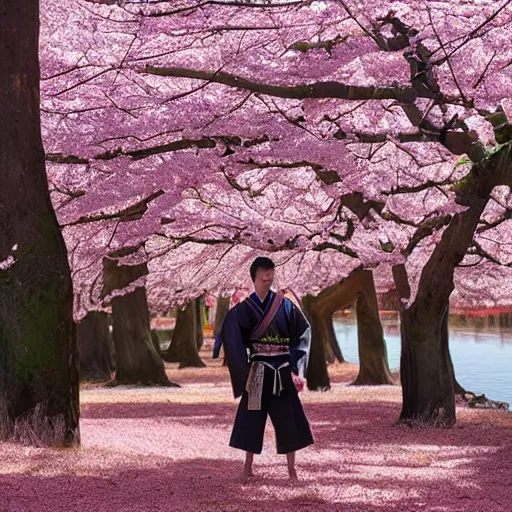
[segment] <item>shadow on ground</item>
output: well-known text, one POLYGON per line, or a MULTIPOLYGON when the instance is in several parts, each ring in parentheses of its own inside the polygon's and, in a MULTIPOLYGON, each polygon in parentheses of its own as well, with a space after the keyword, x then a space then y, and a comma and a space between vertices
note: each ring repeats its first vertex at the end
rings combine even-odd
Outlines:
POLYGON ((70 451, 26 448, 0 444, 0 512, 157 512, 161 511, 206 512, 300 511, 381 512, 445 511, 456 512, 509 512, 511 508, 512 430, 487 423, 462 421, 449 430, 417 429, 392 426, 399 413, 399 404, 384 402, 363 403, 339 402, 321 404, 309 403, 304 406, 311 421, 316 443, 298 454, 299 483, 288 482, 282 456, 275 456, 270 429, 264 451, 255 461, 256 478, 247 483, 238 481, 242 454, 226 447, 236 404, 125 403, 89 404, 84 408, 82 426, 84 449, 70 451))

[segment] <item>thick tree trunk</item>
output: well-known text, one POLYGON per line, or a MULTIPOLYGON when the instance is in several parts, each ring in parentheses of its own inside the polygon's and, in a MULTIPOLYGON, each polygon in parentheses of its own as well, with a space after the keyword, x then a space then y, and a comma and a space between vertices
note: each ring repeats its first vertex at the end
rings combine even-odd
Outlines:
MULTIPOLYGON (((155 348, 151 335, 150 322, 147 299, 145 288, 141 286, 129 293, 113 297, 111 301, 113 325, 113 337, 116 357, 115 362, 116 367, 115 382, 119 384, 129 384, 177 386, 168 380, 162 359, 155 348)), ((147 265, 143 263, 136 265, 119 265, 116 259, 134 253, 139 248, 133 247, 126 247, 103 259, 104 279, 102 294, 103 298, 116 290, 121 290, 148 273, 147 265)))
POLYGON ((308 389, 316 391, 326 391, 331 387, 327 369, 325 351, 325 345, 323 337, 323 331, 321 325, 321 319, 316 313, 314 305, 317 298, 309 295, 302 298, 302 307, 311 327, 311 339, 309 359, 306 375, 308 389))
POLYGON ((87 381, 103 381, 110 380, 114 369, 112 347, 112 341, 109 328, 108 314, 98 311, 90 311, 84 319, 77 324, 77 335, 80 357, 80 379, 87 381))
POLYGON ((401 331, 402 341, 401 364, 401 376, 403 399, 403 405, 400 419, 409 422, 415 422, 437 426, 451 426, 456 420, 454 388, 454 377, 448 350, 448 337, 442 335, 443 316, 439 317, 418 316, 414 309, 403 309, 401 313, 401 331))
MULTIPOLYGON (((199 356, 198 349, 199 344, 197 340, 199 333, 198 325, 202 325, 202 320, 198 313, 197 303, 200 299, 195 299, 189 303, 185 309, 178 311, 176 323, 171 343, 168 350, 162 357, 169 362, 180 362, 179 368, 192 367, 204 367, 205 365, 199 356)), ((201 338, 202 336, 202 326, 201 328, 201 338)))
POLYGON ((353 385, 376 385, 395 384, 389 370, 386 346, 378 309, 378 305, 373 276, 370 271, 361 271, 360 276, 360 286, 356 306, 359 360, 360 362, 359 373, 353 385))
POLYGON ((121 296, 117 296, 112 299, 113 335, 116 354, 116 384, 133 384, 171 386, 165 371, 163 363, 152 342, 146 292, 142 286, 132 292, 121 296))
POLYGON ((38 41, 39 27, 39 4, 37 0, 4 1, 1 5, 0 55, 2 64, 0 75, 0 173, 2 177, 0 188, 0 264, 0 293, 0 435, 9 438, 24 436, 24 442, 69 445, 79 444, 78 358, 75 329, 72 316, 73 299, 72 284, 66 249, 49 196, 40 126, 38 41))

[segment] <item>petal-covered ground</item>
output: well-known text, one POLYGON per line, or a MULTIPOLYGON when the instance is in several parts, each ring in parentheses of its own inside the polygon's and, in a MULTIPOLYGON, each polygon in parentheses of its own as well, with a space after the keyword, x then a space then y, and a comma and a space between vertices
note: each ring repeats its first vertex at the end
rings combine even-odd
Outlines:
POLYGON ((273 429, 268 425, 263 454, 255 458, 256 478, 245 484, 238 480, 243 454, 227 446, 237 403, 232 398, 226 370, 204 353, 208 368, 193 370, 177 370, 175 365, 167 365, 170 378, 183 384, 182 389, 85 386, 81 390, 82 411, 81 429, 83 445, 81 449, 59 450, 0 444, 0 512, 158 512, 162 511, 205 512, 257 511, 430 512, 510 512, 512 505, 512 413, 458 409, 458 424, 452 429, 415 429, 393 425, 400 412, 400 387, 353 387, 347 385, 358 370, 352 364, 330 367, 335 385, 329 393, 303 392, 303 401, 313 429, 316 444, 298 453, 299 482, 287 480, 285 457, 275 455, 273 429))

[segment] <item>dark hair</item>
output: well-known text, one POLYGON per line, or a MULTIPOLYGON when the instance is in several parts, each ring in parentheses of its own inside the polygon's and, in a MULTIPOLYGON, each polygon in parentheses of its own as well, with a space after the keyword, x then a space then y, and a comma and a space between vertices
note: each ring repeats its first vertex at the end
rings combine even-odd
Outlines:
POLYGON ((275 264, 270 258, 264 257, 257 257, 252 263, 250 267, 250 274, 253 282, 255 281, 257 270, 261 268, 266 270, 270 270, 275 268, 275 264))

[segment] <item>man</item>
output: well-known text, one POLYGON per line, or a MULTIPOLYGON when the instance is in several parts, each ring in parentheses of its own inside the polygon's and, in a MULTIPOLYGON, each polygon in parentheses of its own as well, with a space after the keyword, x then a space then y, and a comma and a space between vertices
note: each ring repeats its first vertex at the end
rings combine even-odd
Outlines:
POLYGON ((222 335, 235 398, 242 396, 238 409, 229 445, 247 452, 242 476, 243 480, 253 476, 252 467, 254 454, 261 453, 266 419, 269 414, 275 429, 277 453, 287 455, 288 471, 290 479, 297 479, 295 467, 295 452, 313 443, 310 427, 298 395, 304 384, 303 377, 306 365, 309 340, 309 325, 299 309, 281 292, 275 292, 270 289, 274 279, 274 263, 269 258, 257 257, 252 264, 250 270, 255 290, 250 296, 228 312, 223 325, 222 335))

